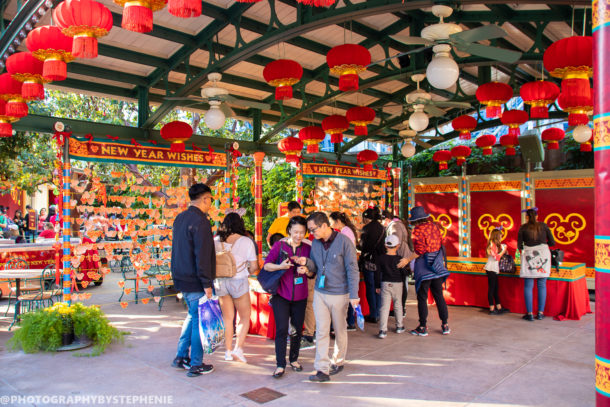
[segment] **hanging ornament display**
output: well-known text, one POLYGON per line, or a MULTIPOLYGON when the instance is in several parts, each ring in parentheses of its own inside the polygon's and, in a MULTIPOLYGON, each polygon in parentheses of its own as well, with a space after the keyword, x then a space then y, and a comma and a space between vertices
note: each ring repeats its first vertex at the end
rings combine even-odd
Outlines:
POLYGON ((339 75, 339 90, 344 91, 357 90, 359 85, 359 73, 364 72, 371 61, 371 56, 369 51, 363 46, 356 44, 343 44, 332 48, 327 55, 327 63, 330 69, 331 73, 339 75))
POLYGON ((180 121, 172 121, 172 122, 165 124, 161 129, 160 133, 163 139, 164 139, 172 143, 170 149, 173 152, 185 152, 185 142, 193 135, 193 130, 191 126, 187 123, 180 121))
POLYGON ((570 97, 569 94, 561 93, 557 99, 557 103, 562 110, 568 113, 568 124, 571 126, 586 125, 589 121, 589 114, 591 114, 593 110, 593 92, 589 87, 589 92, 585 92, 582 94, 575 94, 570 97))
POLYGON ((593 39, 589 36, 571 36, 555 42, 548 47, 544 53, 543 60, 544 66, 551 76, 562 79, 561 88, 561 93, 566 95, 566 97, 571 98, 575 96, 581 96, 590 97, 590 85, 589 80, 593 75, 593 39))
POLYGON ((319 143, 323 141, 326 135, 323 129, 318 126, 309 126, 302 128, 299 132, 298 137, 307 147, 307 153, 314 154, 319 152, 319 143))
POLYGON ((586 124, 576 126, 572 132, 572 136, 576 142, 580 143, 580 151, 585 152, 592 152, 592 146, 591 142, 592 136, 592 129, 586 124))
POLYGON ((166 6, 168 0, 114 0, 114 3, 124 8, 123 13, 121 27, 127 30, 135 32, 144 33, 152 31, 153 27, 153 13, 162 9, 166 6))
POLYGON ((301 3, 301 4, 313 6, 318 7, 329 7, 335 3, 335 0, 297 0, 297 3, 301 3))
POLYGON ((281 59, 271 62, 266 65, 263 71, 263 77, 268 84, 276 88, 275 93, 275 100, 284 100, 291 99, 293 96, 292 86, 299 82, 303 74, 303 70, 300 64, 295 61, 287 59, 281 59))
POLYGON ((286 158, 286 162, 298 163, 300 159, 302 151, 304 145, 302 141, 295 137, 286 137, 278 142, 278 147, 279 151, 285 154, 286 158))
POLYGON ((451 152, 447 150, 439 150, 434 153, 432 158, 435 162, 439 163, 439 171, 448 169, 448 162, 451 160, 452 156, 451 152))
POLYGON ((331 135, 331 143, 341 143, 343 140, 343 133, 349 128, 349 124, 347 120, 344 116, 338 115, 332 115, 327 117, 322 120, 322 127, 325 132, 331 135))
POLYGON ((67 75, 67 63, 74 60, 72 53, 72 39, 62 33, 59 27, 47 25, 36 28, 29 33, 26 40, 26 46, 33 56, 43 62, 42 77, 48 81, 61 81, 66 79, 67 75))
POLYGON ((559 141, 563 140, 565 136, 564 130, 560 128, 548 128, 543 131, 541 135, 542 141, 546 142, 546 146, 548 150, 555 150, 559 149, 559 141))
POLYGON ((346 114, 346 118, 349 123, 355 126, 354 133, 356 136, 360 136, 367 135, 368 133, 367 125, 373 122, 376 116, 375 111, 371 108, 364 106, 357 106, 351 108, 347 110, 346 114))
POLYGON ((25 117, 28 113, 28 107, 23 98, 21 92, 22 83, 12 78, 11 74, 5 73, 0 75, 0 97, 7 102, 5 110, 5 114, 8 116, 19 118, 25 117))
POLYGON ((474 117, 467 115, 462 115, 452 120, 452 126, 454 130, 459 132, 459 140, 471 140, 471 131, 475 129, 477 125, 477 121, 474 117))
POLYGON ((17 118, 6 115, 6 106, 7 102, 0 98, 0 137, 11 137, 13 133, 12 123, 18 120, 17 118))
POLYGON ((515 146, 519 145, 518 136, 516 135, 512 135, 508 134, 500 137, 500 144, 505 147, 505 152, 506 156, 514 156, 516 155, 516 151, 515 146))
POLYGON ((540 80, 526 83, 521 86, 520 91, 520 95, 524 102, 526 104, 530 106, 530 117, 533 119, 548 119, 548 105, 553 104, 559 95, 560 91, 559 87, 554 82, 540 80))
POLYGON ((520 136, 520 126, 527 122, 530 119, 526 111, 520 110, 508 110, 503 113, 501 118, 501 122, 509 127, 508 135, 520 136))
POLYGON ((416 149, 414 145, 412 144, 411 139, 406 139, 404 144, 401 149, 401 153, 405 158, 409 158, 415 155, 416 149))
POLYGON ((451 149, 451 154, 455 159, 456 157, 457 165, 460 166, 466 162, 466 157, 470 156, 471 152, 471 148, 467 146, 461 145, 457 146, 456 146, 451 149))
POLYGON ((369 171, 373 170, 373 163, 378 160, 378 155, 374 150, 366 149, 359 152, 356 157, 358 162, 364 166, 364 171, 369 171))
POLYGON ((502 112, 502 105, 508 102, 513 96, 513 89, 507 84, 496 82, 489 82, 478 87, 476 93, 477 100, 482 104, 486 106, 486 116, 489 118, 497 118, 501 116, 502 112))
POLYGON ((16 81, 22 82, 21 93, 22 97, 26 100, 43 100, 45 96, 43 83, 49 82, 42 77, 43 67, 43 62, 36 58, 29 52, 19 52, 11 55, 6 61, 6 69, 16 81))
POLYGON ((199 17, 202 12, 202 0, 168 0, 168 9, 169 13, 177 17, 184 18, 199 17))
POLYGON ((63 34, 69 37, 73 37, 72 53, 74 57, 83 58, 96 58, 98 54, 98 49, 97 38, 107 35, 112 28, 113 24, 112 15, 108 8, 98 2, 91 0, 65 0, 57 6, 53 12, 53 20, 55 25, 62 29, 63 34))
POLYGON ((492 155, 493 151, 493 146, 494 146, 496 142, 496 137, 493 135, 489 134, 485 134, 478 137, 477 138, 475 142, 477 146, 481 148, 482 150, 482 154, 485 155, 492 155))

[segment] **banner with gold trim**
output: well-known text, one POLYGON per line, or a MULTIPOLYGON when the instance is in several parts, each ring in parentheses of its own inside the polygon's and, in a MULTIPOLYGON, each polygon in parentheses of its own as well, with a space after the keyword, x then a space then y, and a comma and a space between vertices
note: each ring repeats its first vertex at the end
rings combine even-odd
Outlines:
POLYGON ((322 163, 303 162, 303 171, 302 176, 307 177, 344 178, 351 179, 357 179, 373 181, 385 182, 387 178, 386 170, 381 170, 375 169, 367 171, 361 168, 344 165, 338 165, 322 163))

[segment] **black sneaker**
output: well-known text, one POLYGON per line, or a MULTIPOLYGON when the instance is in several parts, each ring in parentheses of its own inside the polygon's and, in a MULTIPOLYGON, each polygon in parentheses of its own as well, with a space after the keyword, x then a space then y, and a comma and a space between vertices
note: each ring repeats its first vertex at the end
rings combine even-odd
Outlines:
POLYGON ((527 321, 534 321, 534 319, 533 314, 526 314, 521 318, 527 321))
POLYGON ((315 342, 314 344, 313 340, 308 340, 307 338, 303 338, 301 339, 300 350, 305 350, 315 348, 315 342))
POLYGON ((495 310, 489 311, 489 315, 500 315, 500 312, 498 310, 494 309, 495 310))
POLYGON ((497 311, 501 314, 507 313, 510 313, 510 310, 507 308, 501 308, 501 309, 497 311))
POLYGON ((171 365, 173 367, 178 369, 182 369, 186 370, 190 369, 190 358, 186 358, 176 357, 173 361, 171 365))
POLYGON ((376 318, 370 315, 367 315, 365 318, 365 322, 372 323, 378 324, 377 323, 379 322, 379 318, 376 318))
POLYGON ((309 376, 309 380, 312 382, 325 382, 330 381, 330 376, 320 371, 316 371, 318 372, 314 375, 309 376))
POLYGON ((544 312, 538 312, 535 318, 538 320, 543 320, 545 317, 546 316, 542 313, 544 312))
POLYGON ((354 331, 356 331, 356 326, 354 325, 348 325, 347 327, 347 331, 349 332, 354 331))
POLYGON ((441 327, 443 336, 444 335, 448 335, 452 332, 451 331, 449 327, 448 324, 443 324, 441 327))
POLYGON ((396 329, 396 333, 399 334, 403 333, 404 331, 405 333, 405 328, 403 327, 397 327, 396 329))
POLYGON ((387 336, 387 331, 380 330, 377 336, 377 337, 381 339, 385 339, 387 336))
POLYGON ((192 366, 189 370, 187 374, 188 377, 194 377, 213 372, 214 368, 213 365, 203 364, 199 366, 192 366))
POLYGON ((343 371, 344 367, 343 365, 336 365, 332 364, 330 367, 329 375, 335 375, 343 371))
POLYGON ((412 335, 421 336, 423 337, 428 336, 428 332, 427 327, 419 326, 415 329, 414 329, 410 332, 412 335))

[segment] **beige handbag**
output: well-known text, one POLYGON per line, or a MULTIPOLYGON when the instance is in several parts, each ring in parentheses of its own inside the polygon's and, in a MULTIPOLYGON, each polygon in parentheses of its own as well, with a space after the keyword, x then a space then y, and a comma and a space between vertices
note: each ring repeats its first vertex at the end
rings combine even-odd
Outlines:
POLYGON ((230 250, 226 250, 225 247, 224 242, 221 242, 222 246, 222 251, 216 251, 216 278, 230 278, 236 276, 237 270, 235 259, 230 250))

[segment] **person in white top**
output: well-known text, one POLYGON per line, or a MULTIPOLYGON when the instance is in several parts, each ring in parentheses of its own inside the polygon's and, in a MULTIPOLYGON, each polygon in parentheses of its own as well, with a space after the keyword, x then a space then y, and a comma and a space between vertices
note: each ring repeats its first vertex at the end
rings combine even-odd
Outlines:
POLYGON ((244 343, 249 330, 251 307, 248 276, 255 273, 259 270, 255 247, 253 241, 247 236, 243 219, 236 213, 231 213, 226 215, 219 229, 215 243, 217 252, 230 250, 235 260, 236 268, 236 276, 229 278, 217 278, 214 283, 215 292, 219 299, 225 327, 225 360, 232 360, 236 359, 244 363, 247 362, 243 352, 244 343), (235 346, 232 350, 234 326, 235 309, 238 315, 235 346))
POLYGON ((486 250, 488 258, 487 262, 484 267, 488 277, 488 298, 490 311, 489 315, 497 315, 510 311, 507 309, 502 307, 500 302, 498 285, 499 261, 507 251, 507 245, 501 243, 502 239, 502 230, 499 228, 495 228, 490 234, 486 250))

